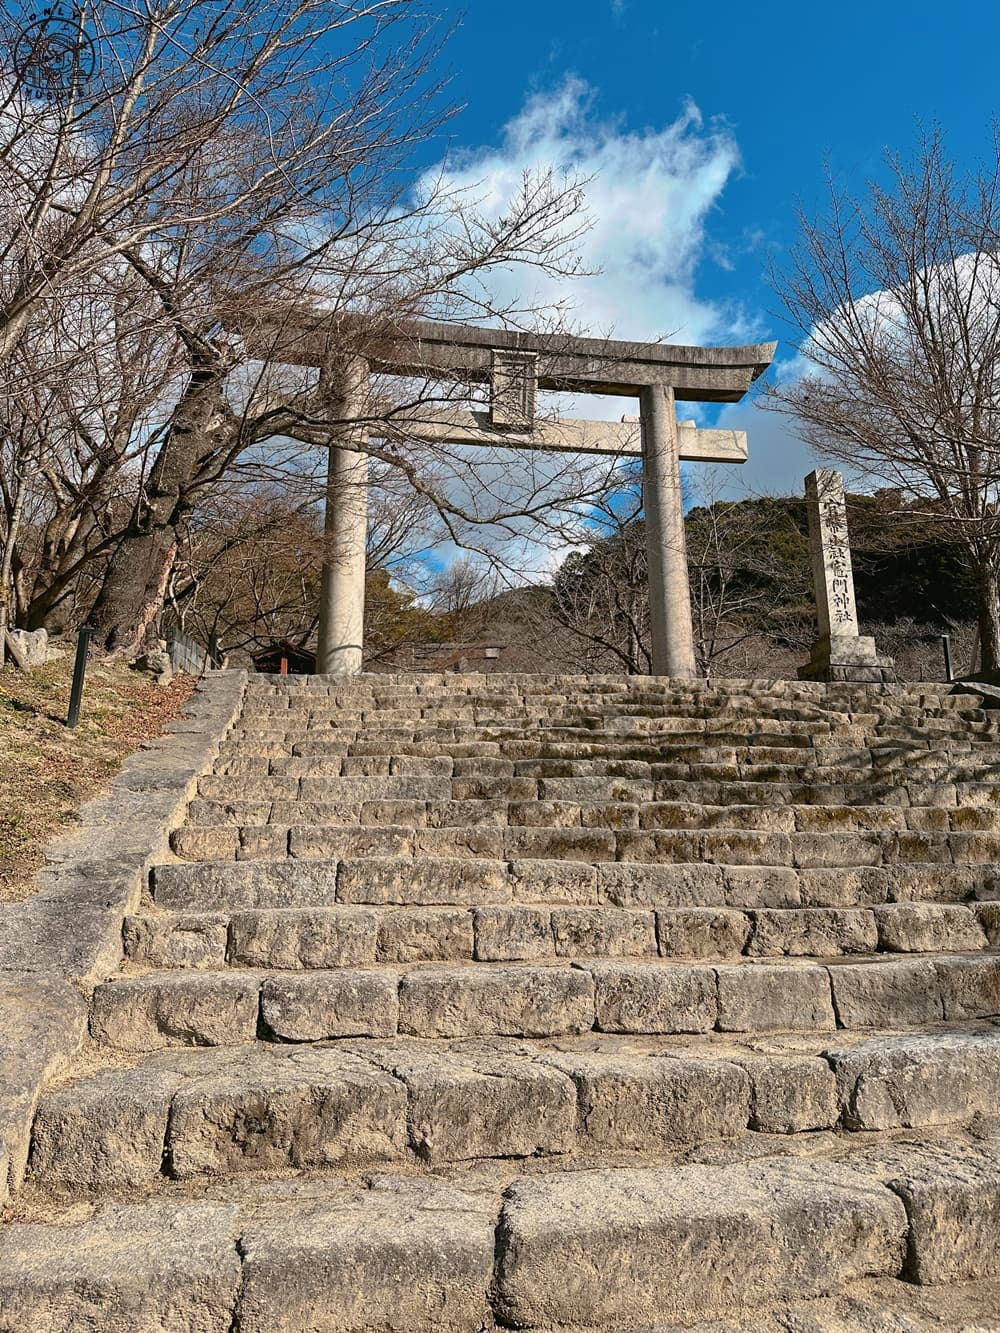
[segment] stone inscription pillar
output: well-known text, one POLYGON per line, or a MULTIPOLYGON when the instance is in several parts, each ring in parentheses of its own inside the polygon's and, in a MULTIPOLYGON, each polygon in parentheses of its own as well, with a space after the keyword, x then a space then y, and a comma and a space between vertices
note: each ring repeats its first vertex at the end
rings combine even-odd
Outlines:
POLYGON ((798 672, 801 679, 866 683, 882 683, 896 679, 892 660, 878 655, 874 638, 859 634, 842 474, 828 469, 816 469, 805 478, 810 547, 819 633, 809 663, 798 672))
POLYGON ((852 566, 847 527, 846 502, 841 474, 828 469, 817 469, 806 477, 805 482, 811 559, 820 638, 842 635, 858 637, 859 633, 855 601, 852 566))
POLYGON ((329 405, 332 420, 344 423, 333 428, 329 453, 324 530, 325 539, 316 667, 317 673, 354 674, 361 672, 365 597, 368 469, 366 426, 356 423, 367 414, 369 383, 368 363, 361 357, 353 357, 343 366, 324 373, 330 386, 329 405))
POLYGON ((643 389, 640 396, 643 461, 643 501, 647 547, 653 674, 690 679, 696 672, 680 476, 678 437, 673 388, 654 384, 643 389))

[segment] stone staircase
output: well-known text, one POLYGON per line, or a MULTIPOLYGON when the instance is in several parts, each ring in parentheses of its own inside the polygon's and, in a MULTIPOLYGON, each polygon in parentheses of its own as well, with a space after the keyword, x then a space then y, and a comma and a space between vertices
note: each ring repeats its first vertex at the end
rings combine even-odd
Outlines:
POLYGON ((19 1330, 387 1330, 578 1329, 845 1330, 1000 1329, 1000 803, 1000 725, 970 696, 917 688, 500 675, 251 679, 243 712, 171 841, 175 859, 154 869, 147 902, 124 922, 125 967, 92 994, 89 1046, 69 1078, 44 1094, 34 1122, 28 1183, 0 1234, 0 1331, 19 1330))

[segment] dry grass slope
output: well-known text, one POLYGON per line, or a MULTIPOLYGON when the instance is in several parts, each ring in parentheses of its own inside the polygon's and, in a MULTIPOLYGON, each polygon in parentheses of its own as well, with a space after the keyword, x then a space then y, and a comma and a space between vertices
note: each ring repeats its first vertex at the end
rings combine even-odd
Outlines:
POLYGON ((192 677, 178 676, 164 689, 119 662, 92 663, 88 669, 81 720, 74 732, 65 727, 73 660, 67 657, 25 674, 10 666, 0 672, 0 901, 17 901, 30 895, 32 874, 41 862, 42 845, 73 822, 80 804, 103 788, 125 758, 181 713, 195 686, 192 677))

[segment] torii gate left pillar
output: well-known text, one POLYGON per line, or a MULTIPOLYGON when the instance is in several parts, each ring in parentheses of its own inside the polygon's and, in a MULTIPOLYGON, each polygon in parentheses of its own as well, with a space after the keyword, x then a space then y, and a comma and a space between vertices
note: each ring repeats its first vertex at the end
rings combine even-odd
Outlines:
POLYGON ((331 432, 325 502, 324 537, 316 667, 318 673, 344 675, 360 673, 362 666, 365 597, 368 477, 367 430, 362 423, 368 415, 369 367, 364 357, 352 356, 334 372, 322 372, 330 382, 328 404, 334 426, 331 432))

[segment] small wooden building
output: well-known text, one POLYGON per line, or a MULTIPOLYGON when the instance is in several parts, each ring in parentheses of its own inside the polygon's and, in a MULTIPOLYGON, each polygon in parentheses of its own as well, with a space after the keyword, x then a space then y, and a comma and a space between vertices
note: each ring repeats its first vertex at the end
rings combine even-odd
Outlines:
POLYGON ((278 640, 257 650, 251 657, 254 669, 257 673, 276 674, 314 674, 316 667, 315 653, 299 645, 292 644, 286 640, 278 640))

